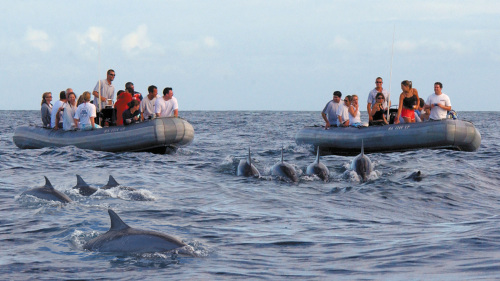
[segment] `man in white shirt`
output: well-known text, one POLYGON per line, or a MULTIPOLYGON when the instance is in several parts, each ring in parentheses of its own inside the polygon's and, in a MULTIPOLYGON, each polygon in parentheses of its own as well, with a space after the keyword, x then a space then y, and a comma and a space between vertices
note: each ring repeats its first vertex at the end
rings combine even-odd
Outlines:
POLYGON ((178 106, 177 99, 173 96, 173 92, 172 88, 168 87, 163 90, 163 98, 157 98, 156 100, 155 107, 155 111, 156 117, 172 117, 170 116, 178 117, 178 106))
POLYGON ((434 85, 434 94, 430 95, 427 100, 424 109, 430 109, 430 113, 429 118, 431 120, 438 120, 445 119, 449 110, 451 110, 451 103, 449 98, 446 94, 442 93, 442 87, 443 87, 441 82, 436 82, 434 85))
POLYGON ((141 120, 143 121, 146 119, 150 119, 154 118, 155 114, 155 106, 157 93, 158 91, 156 86, 152 85, 148 87, 148 94, 145 99, 144 97, 142 100, 140 104, 141 120))
POLYGON ((339 105, 343 104, 342 100, 341 99, 342 93, 339 91, 334 91, 333 95, 333 99, 327 103, 323 110, 321 114, 323 119, 325 120, 325 129, 327 129, 331 126, 338 126, 337 110, 339 107, 339 105))
POLYGON ((107 71, 107 78, 102 80, 99 80, 96 85, 93 91, 94 99, 94 104, 96 107, 97 111, 99 111, 104 108, 105 108, 107 100, 110 99, 110 100, 114 100, 115 90, 114 85, 112 85, 112 81, 114 80, 115 76, 115 72, 112 68, 107 71), (100 90, 101 101, 100 103, 98 102, 99 96, 99 88, 100 90))
MULTIPOLYGON (((66 93, 65 91, 61 91, 60 94, 60 99, 54 103, 51 113, 51 128, 55 128, 56 126, 56 115, 62 106, 63 107, 67 100, 66 97, 66 93)), ((62 127, 62 124, 58 124, 58 127, 62 127)))

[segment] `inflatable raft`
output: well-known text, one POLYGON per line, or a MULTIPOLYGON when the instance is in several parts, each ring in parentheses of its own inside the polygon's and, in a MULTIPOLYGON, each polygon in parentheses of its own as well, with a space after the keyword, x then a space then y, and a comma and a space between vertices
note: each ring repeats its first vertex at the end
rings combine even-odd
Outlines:
POLYGON ((118 152, 134 151, 138 152, 145 151, 159 153, 164 153, 181 146, 189 145, 194 138, 194 130, 191 124, 183 119, 170 117, 168 118, 159 118, 127 126, 120 126, 108 127, 87 131, 69 131, 48 129, 37 126, 24 126, 16 129, 13 138, 14 143, 20 148, 25 149, 35 149, 47 147, 52 147, 75 146, 79 148, 99 151, 118 152))
POLYGON ((327 130, 322 127, 306 127, 300 130, 296 135, 295 139, 298 144, 309 144, 315 147, 320 147, 321 154, 326 155, 359 155, 362 139, 364 143, 364 151, 367 153, 384 152, 405 151, 425 148, 440 149, 448 149, 464 151, 476 151, 479 147, 481 143, 481 135, 471 122, 461 120, 445 119, 440 121, 433 121, 418 123, 393 124, 382 126, 374 126, 357 128, 351 127, 333 127, 327 130))

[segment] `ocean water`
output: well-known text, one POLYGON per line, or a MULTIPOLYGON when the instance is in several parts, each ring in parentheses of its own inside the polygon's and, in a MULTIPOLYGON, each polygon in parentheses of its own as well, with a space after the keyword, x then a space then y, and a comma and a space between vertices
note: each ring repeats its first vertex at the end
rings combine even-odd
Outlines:
POLYGON ((180 113, 195 127, 195 139, 192 144, 168 155, 145 153, 113 153, 82 150, 74 147, 21 150, 11 140, 17 126, 40 122, 39 111, 0 111, 0 278, 4 280, 59 279, 151 280, 156 279, 185 280, 356 280, 490 280, 500 278, 500 171, 499 112, 459 112, 460 118, 472 121, 483 136, 478 152, 466 152, 426 149, 401 153, 369 154, 376 170, 368 182, 361 183, 349 169, 352 156, 324 156, 321 161, 331 170, 328 183, 304 175, 307 165, 314 161, 314 153, 310 147, 295 145, 294 134, 305 125, 322 124, 320 112, 213 112, 193 111, 180 113), (117 254, 84 251, 82 245, 110 228, 108 208, 112 209, 131 227, 158 231, 181 238, 190 246, 178 252, 139 254, 117 254), (75 201, 65 205, 20 195, 24 191, 44 184, 45 175, 55 187, 69 196, 75 201), (88 184, 95 187, 105 185, 110 174, 123 186, 133 187, 137 191, 103 190, 90 197, 81 196, 71 189, 76 183, 76 174, 81 175, 88 184), (293 165, 300 176, 300 183, 283 182, 270 176, 271 166, 279 161, 283 145, 285 161, 293 165), (258 179, 235 176, 238 162, 246 156, 248 146, 252 149, 254 163, 264 177, 258 179), (418 169, 424 174, 421 182, 406 178, 418 169))

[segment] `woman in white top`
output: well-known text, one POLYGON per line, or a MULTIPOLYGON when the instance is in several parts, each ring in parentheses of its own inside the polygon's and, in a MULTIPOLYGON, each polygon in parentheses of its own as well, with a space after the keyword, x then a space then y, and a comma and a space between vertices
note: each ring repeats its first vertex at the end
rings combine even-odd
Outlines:
POLYGON ((344 100, 344 104, 339 105, 339 109, 338 107, 337 112, 338 122, 340 127, 348 127, 349 125, 349 114, 348 109, 350 105, 350 102, 351 96, 347 95, 344 100))
POLYGON ((84 102, 78 106, 75 114, 74 119, 75 126, 82 130, 91 130, 95 128, 100 128, 100 126, 96 125, 94 119, 96 116, 96 107, 90 103, 90 92, 86 91, 82 94, 84 98, 84 102))
POLYGON ((354 127, 358 127, 362 125, 361 123, 359 107, 358 102, 358 96, 356 95, 352 95, 352 100, 348 110, 349 114, 349 125, 354 127))

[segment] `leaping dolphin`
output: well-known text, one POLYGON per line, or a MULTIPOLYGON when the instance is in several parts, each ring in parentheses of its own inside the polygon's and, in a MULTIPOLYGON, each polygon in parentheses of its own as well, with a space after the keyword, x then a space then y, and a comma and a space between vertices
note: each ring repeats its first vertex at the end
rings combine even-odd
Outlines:
POLYGON ((281 162, 276 164, 272 167, 272 172, 271 170, 272 175, 277 176, 281 178, 290 180, 293 182, 298 182, 299 180, 294 168, 289 164, 285 162, 284 163, 283 152, 283 148, 282 146, 281 155, 281 162))
POLYGON ((102 187, 100 188, 105 190, 120 186, 120 190, 121 189, 132 191, 136 190, 134 188, 121 186, 120 185, 110 174, 109 178, 108 183, 102 187))
POLYGON ((329 176, 329 171, 327 167, 322 163, 320 163, 320 159, 319 146, 317 148, 317 153, 315 161, 307 167, 306 172, 307 175, 316 175, 321 179, 324 181, 328 180, 329 176))
POLYGON ((79 193, 84 196, 89 196, 93 194, 97 191, 97 189, 89 186, 79 175, 76 175, 77 179, 77 185, 72 188, 74 189, 78 189, 79 193))
POLYGON ((364 144, 362 139, 361 152, 361 153, 355 157, 352 161, 351 166, 351 170, 355 171, 361 178, 362 182, 367 181, 369 176, 373 169, 371 161, 364 153, 364 144))
POLYGON ((246 159, 244 159, 240 160, 237 170, 237 175, 240 176, 251 177, 249 176, 256 177, 260 177, 260 173, 252 163, 251 156, 251 152, 249 147, 248 151, 248 155, 246 159))
POLYGON ((54 188, 46 176, 44 176, 45 178, 45 184, 44 186, 31 189, 24 192, 21 194, 27 195, 31 195, 42 199, 62 202, 63 203, 68 203, 73 201, 65 194, 55 189, 54 188))
POLYGON ((175 237, 158 232, 138 229, 133 228, 124 223, 116 213, 110 209, 108 209, 111 222, 111 227, 106 233, 102 234, 86 243, 83 247, 84 249, 92 251, 111 252, 129 252, 142 253, 163 252, 186 246, 186 244, 179 239, 175 237))

